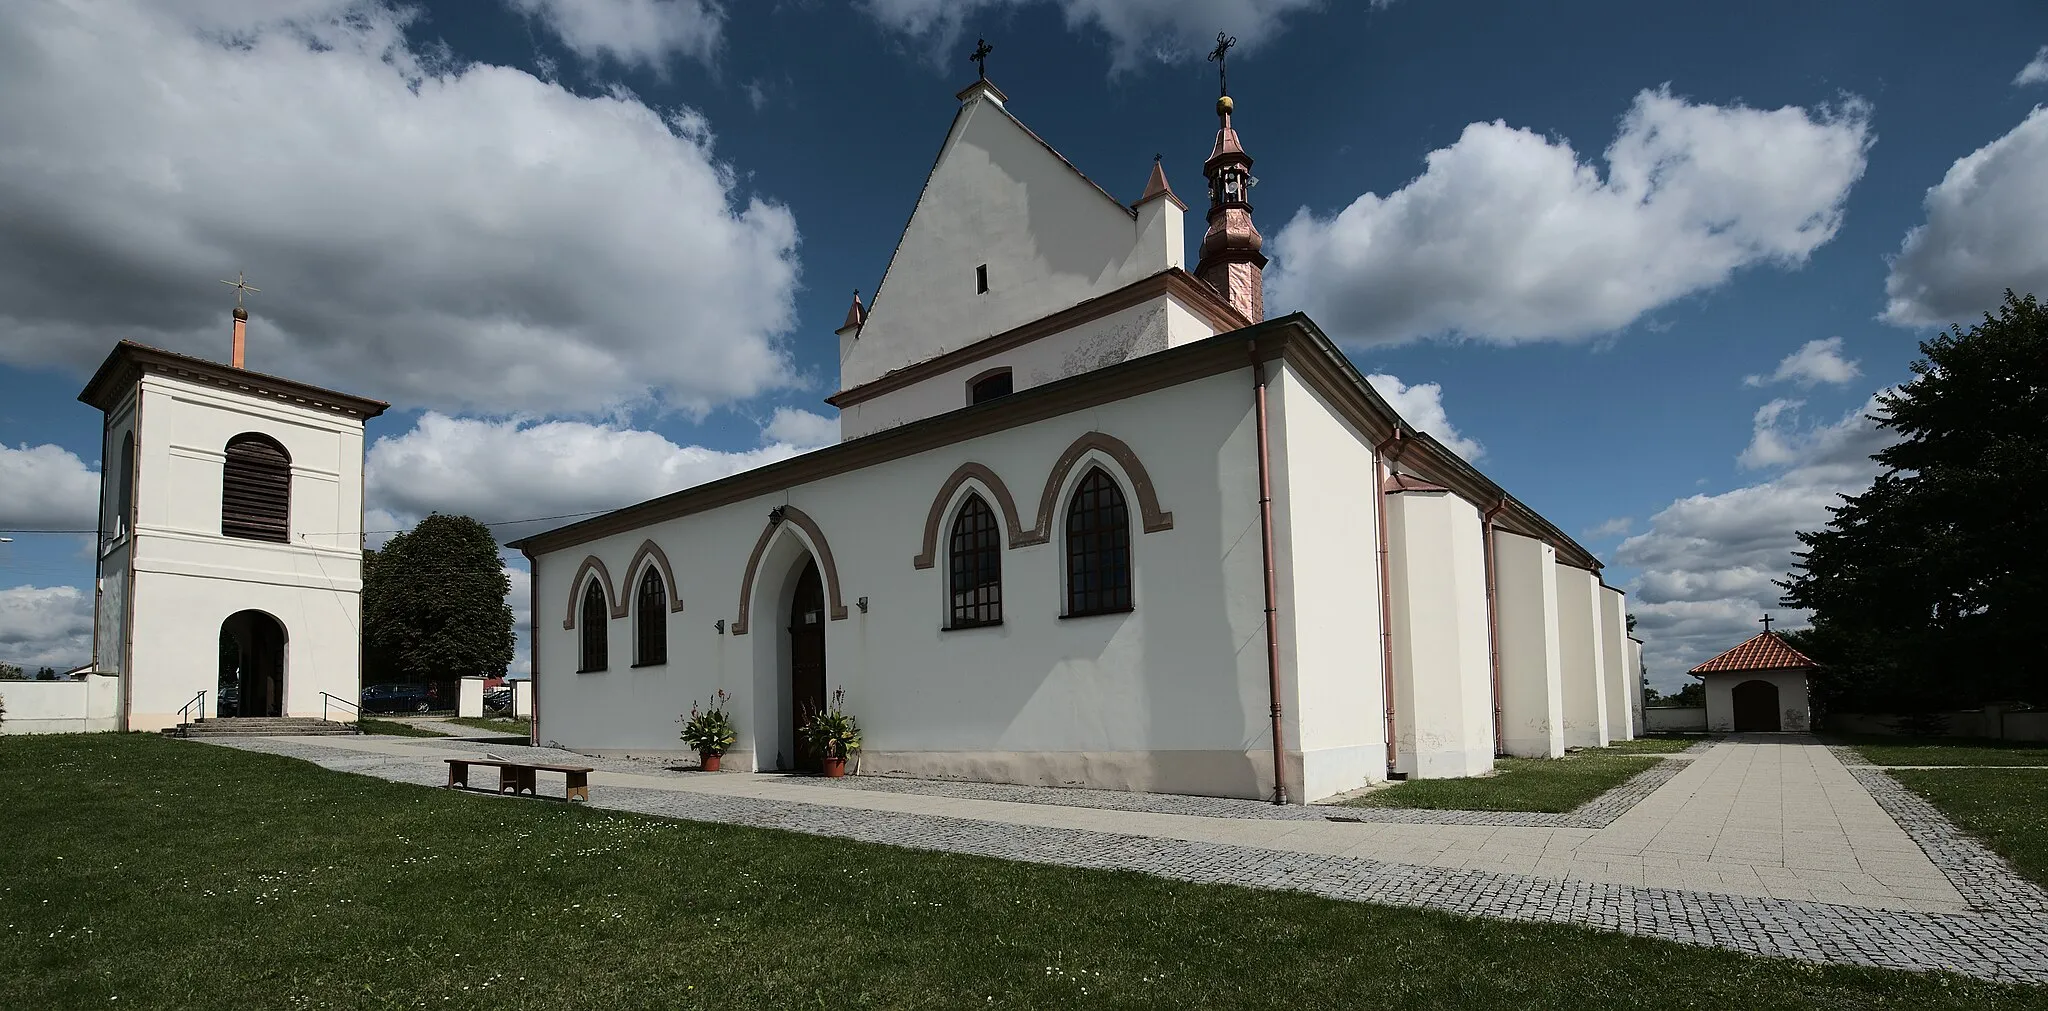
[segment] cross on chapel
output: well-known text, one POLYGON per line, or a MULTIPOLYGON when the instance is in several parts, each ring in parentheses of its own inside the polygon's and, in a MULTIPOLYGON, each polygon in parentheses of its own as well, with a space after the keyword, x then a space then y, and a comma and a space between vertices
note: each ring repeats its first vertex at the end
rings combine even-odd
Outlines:
POLYGON ((986 80, 986 58, 994 48, 982 38, 978 38, 976 48, 970 58, 972 62, 977 62, 980 80, 986 80))
POLYGON ((1773 619, 1767 612, 1760 620, 1764 627, 1765 632, 1768 633, 1773 619))
POLYGON ((247 283, 243 272, 238 271, 238 278, 234 281, 221 280, 221 283, 230 285, 236 290, 237 308, 243 308, 243 298, 245 293, 259 293, 260 289, 255 288, 247 283))

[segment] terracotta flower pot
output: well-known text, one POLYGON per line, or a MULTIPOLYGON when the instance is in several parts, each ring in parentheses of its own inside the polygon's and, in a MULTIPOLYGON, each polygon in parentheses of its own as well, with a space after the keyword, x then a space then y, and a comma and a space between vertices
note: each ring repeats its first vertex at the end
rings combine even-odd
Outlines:
POLYGON ((708 772, 717 772, 721 770, 722 753, 700 752, 701 771, 708 772))
POLYGON ((841 778, 845 776, 846 764, 846 758, 823 758, 823 774, 828 778, 841 778))

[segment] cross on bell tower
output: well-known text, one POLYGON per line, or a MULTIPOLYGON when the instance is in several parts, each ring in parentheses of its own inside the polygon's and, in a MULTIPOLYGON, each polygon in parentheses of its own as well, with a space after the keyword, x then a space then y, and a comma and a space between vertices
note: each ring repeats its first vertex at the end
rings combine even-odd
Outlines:
POLYGON ((1250 172, 1253 161, 1245 151, 1231 120, 1235 105, 1227 90, 1227 53, 1235 44, 1235 39, 1219 31, 1216 47, 1207 58, 1219 65, 1220 96, 1215 106, 1220 123, 1215 143, 1202 171, 1209 181, 1210 205, 1207 217, 1208 227, 1200 247, 1196 273, 1254 324, 1264 319, 1262 271, 1268 260, 1261 251, 1263 239, 1253 221, 1248 191, 1257 182, 1250 172))

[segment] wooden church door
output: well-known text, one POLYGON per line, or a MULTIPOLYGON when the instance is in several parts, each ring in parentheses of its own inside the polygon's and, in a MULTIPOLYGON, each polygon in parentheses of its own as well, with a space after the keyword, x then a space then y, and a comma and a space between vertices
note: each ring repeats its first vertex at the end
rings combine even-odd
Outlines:
POLYGON ((816 561, 808 562, 796 585, 791 613, 790 636, 792 729, 795 735, 796 769, 817 772, 822 768, 822 756, 813 752, 801 731, 811 715, 822 710, 826 701, 825 605, 821 576, 816 561))

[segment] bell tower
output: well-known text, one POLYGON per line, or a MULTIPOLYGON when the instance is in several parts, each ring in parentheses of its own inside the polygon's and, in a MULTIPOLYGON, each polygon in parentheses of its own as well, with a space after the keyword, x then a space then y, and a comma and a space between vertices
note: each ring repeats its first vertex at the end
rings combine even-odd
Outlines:
POLYGON ((1216 105, 1220 123, 1215 143, 1203 169, 1209 184, 1210 206, 1207 215, 1208 227, 1201 244, 1196 273, 1253 323, 1264 319, 1262 271, 1268 260, 1261 251, 1263 240, 1252 219, 1249 191, 1255 181, 1250 172, 1253 161, 1243 148, 1232 122, 1233 102, 1227 91, 1227 50, 1234 45, 1235 39, 1219 33, 1217 45, 1208 58, 1218 63, 1221 93, 1216 105))

